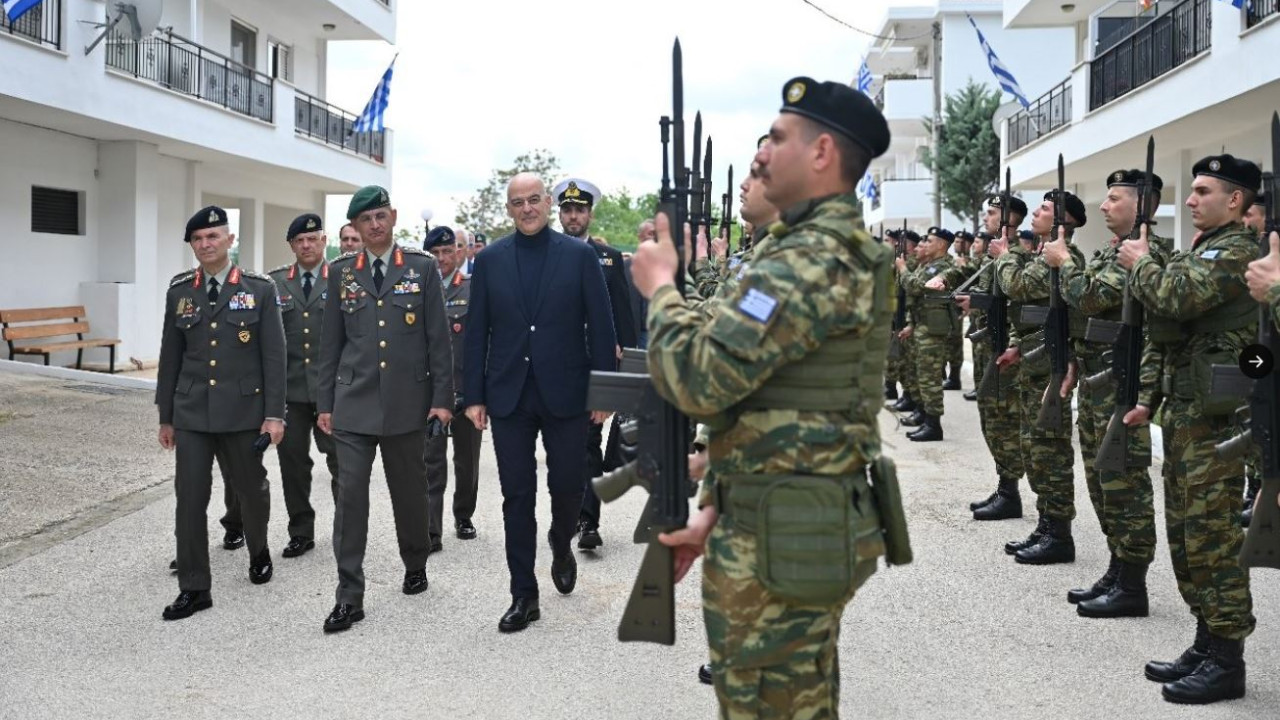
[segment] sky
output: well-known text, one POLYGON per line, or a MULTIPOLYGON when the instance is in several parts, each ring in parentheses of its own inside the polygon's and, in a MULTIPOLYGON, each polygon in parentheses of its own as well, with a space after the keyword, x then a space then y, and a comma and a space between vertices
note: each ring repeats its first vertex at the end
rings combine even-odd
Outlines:
MULTIPOLYGON (((691 138, 695 110, 702 110, 704 134, 714 138, 714 194, 723 192, 728 163, 733 163, 737 184, 749 168, 756 142, 776 116, 784 83, 796 75, 850 83, 872 39, 830 19, 800 0, 616 0, 560 6, 523 0, 466 0, 459 2, 400 0, 396 48, 382 42, 334 42, 329 49, 328 101, 359 114, 392 57, 399 53, 385 122, 394 133, 391 196, 405 227, 418 222, 421 210, 431 208, 435 224, 452 224, 457 205, 485 184, 494 169, 510 167, 516 156, 541 147, 557 156, 564 174, 585 178, 609 193, 625 188, 636 194, 657 191, 662 173, 658 117, 671 112, 671 47, 678 34, 683 50, 686 131, 691 138)), ((934 4, 929 0, 813 0, 818 6, 853 26, 874 33, 888 5, 934 4)), ((331 223, 344 213, 347 199, 334 196, 326 211, 331 223)))

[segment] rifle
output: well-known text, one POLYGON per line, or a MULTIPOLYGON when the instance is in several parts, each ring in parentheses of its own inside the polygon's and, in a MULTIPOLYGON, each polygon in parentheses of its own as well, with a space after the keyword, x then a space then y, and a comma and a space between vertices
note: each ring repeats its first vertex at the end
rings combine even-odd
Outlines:
MULTIPOLYGON (((1061 295, 1060 272, 1059 268, 1049 267, 1050 298, 1048 307, 1025 307, 1022 317, 1023 323, 1038 322, 1043 313, 1044 344, 1027 355, 1026 360, 1030 363, 1041 352, 1047 352, 1050 357, 1051 369, 1048 387, 1036 420, 1037 427, 1046 430, 1062 430, 1062 399, 1060 390, 1068 371, 1070 360, 1069 337, 1069 311, 1061 295)), ((1059 230, 1065 222, 1064 215, 1065 182, 1063 155, 1058 156, 1058 184, 1053 192, 1054 210, 1050 241, 1056 241, 1059 230)))
MULTIPOLYGON (((647 375, 632 372, 592 372, 587 405, 593 409, 628 413, 633 416, 638 447, 636 459, 617 471, 593 480, 593 486, 603 501, 610 502, 638 484, 651 494, 641 519, 648 546, 617 631, 619 640, 653 642, 668 645, 675 643, 674 555, 671 549, 658 542, 657 535, 685 527, 688 517, 688 499, 693 489, 689 481, 687 455, 690 432, 689 418, 659 396, 647 375)), ((667 158, 669 131, 674 130, 671 152, 677 173, 684 165, 682 54, 678 38, 673 47, 673 119, 664 116, 660 121, 663 150, 663 169, 658 212, 667 216, 678 257, 682 256, 685 239, 683 229, 692 187, 678 177, 674 188, 670 182, 667 158)), ((682 295, 685 291, 684 267, 676 272, 675 282, 682 295)))
POLYGON ((732 220, 732 214, 733 166, 729 164, 728 171, 728 176, 726 190, 722 195, 722 212, 720 228, 720 232, 724 237, 726 241, 726 261, 732 254, 732 229, 734 224, 732 220))
POLYGON ((708 242, 708 254, 710 254, 711 226, 713 218, 711 213, 712 201, 712 139, 708 134, 706 145, 702 178, 701 194, 702 204, 700 211, 700 220, 707 229, 706 233, 708 242))
MULTIPOLYGON (((1140 388, 1139 378, 1143 345, 1144 307, 1133 295, 1126 281, 1120 323, 1091 317, 1088 321, 1085 340, 1089 342, 1105 342, 1113 345, 1111 367, 1082 380, 1081 386, 1086 390, 1112 382, 1116 382, 1115 407, 1095 459, 1095 467, 1102 471, 1121 473, 1131 468, 1145 468, 1151 465, 1150 448, 1141 456, 1131 457, 1129 451, 1129 429, 1123 417, 1137 405, 1140 388)), ((1138 187, 1137 214, 1128 239, 1140 239, 1142 227, 1150 224, 1149 196, 1153 181, 1154 139, 1151 135, 1148 140, 1145 171, 1138 187)))
MULTIPOLYGON (((987 321, 985 327, 971 335, 971 340, 979 342, 986 338, 991 346, 992 354, 977 391, 980 397, 1000 397, 998 357, 1008 348, 1008 300, 999 281, 998 275, 993 269, 991 293, 970 293, 970 308, 985 311, 987 321)), ((1009 204, 1011 200, 1011 170, 1006 168, 1004 188, 1001 193, 1000 220, 999 234, 1001 238, 1006 238, 1009 226, 1009 204)), ((997 265, 993 260, 991 267, 997 265)))

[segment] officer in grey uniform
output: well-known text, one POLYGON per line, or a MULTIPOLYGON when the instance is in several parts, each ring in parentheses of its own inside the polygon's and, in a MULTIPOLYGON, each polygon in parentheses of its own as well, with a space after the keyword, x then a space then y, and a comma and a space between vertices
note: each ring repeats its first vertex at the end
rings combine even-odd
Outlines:
MULTIPOLYGON (((456 409, 463 405, 460 394, 463 384, 463 343, 470 298, 470 278, 461 272, 460 264, 465 258, 465 246, 448 226, 431 228, 423 247, 435 257, 439 265, 453 356, 453 378, 455 391, 459 393, 454 406, 456 415, 448 427, 454 449, 453 464, 457 482, 452 506, 456 537, 463 540, 476 539, 477 531, 471 519, 476 509, 478 489, 478 470, 482 432, 456 409)), ((430 540, 432 553, 441 550, 444 497, 448 482, 447 437, 442 433, 427 438, 424 458, 427 478, 430 540)))
POLYGON ((282 557, 298 557, 314 548, 315 513, 310 503, 312 476, 311 439, 313 435, 318 449, 325 455, 331 479, 331 488, 336 501, 338 472, 336 450, 331 436, 320 431, 316 425, 318 414, 316 404, 320 343, 329 273, 329 267, 324 255, 327 241, 321 218, 317 214, 307 213, 296 218, 287 229, 287 240, 297 261, 272 270, 269 274, 276 284, 287 346, 287 423, 283 440, 277 447, 284 498, 289 517, 289 541, 282 553, 282 557))
POLYGON ((364 573, 363 562, 367 540, 370 478, 375 454, 380 449, 393 510, 401 559, 406 571, 402 589, 405 594, 419 594, 428 588, 425 566, 429 551, 424 451, 428 428, 448 426, 455 402, 449 334, 437 261, 421 249, 398 246, 394 241, 396 216, 386 189, 367 185, 353 196, 347 214, 364 241, 364 250, 342 256, 331 263, 322 335, 317 396, 318 426, 333 436, 337 447, 339 476, 333 536, 338 575, 335 606, 323 625, 326 632, 346 630, 363 618, 364 573))
POLYGON ((234 236, 229 233, 226 211, 214 205, 201 210, 187 222, 185 237, 200 265, 174 278, 167 293, 156 393, 160 424, 159 441, 164 449, 176 449, 176 529, 179 596, 162 613, 165 620, 183 619, 211 606, 207 516, 215 455, 225 463, 224 481, 232 485, 243 514, 245 535, 251 560, 248 577, 257 585, 271 580, 272 565, 266 539, 270 502, 267 474, 262 462, 263 436, 278 444, 284 435, 286 359, 284 333, 274 284, 269 277, 233 266, 228 255, 234 236))

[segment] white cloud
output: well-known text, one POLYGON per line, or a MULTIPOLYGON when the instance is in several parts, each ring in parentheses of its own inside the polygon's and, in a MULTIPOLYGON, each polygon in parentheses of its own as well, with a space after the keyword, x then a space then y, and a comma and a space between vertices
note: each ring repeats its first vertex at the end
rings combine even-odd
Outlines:
MULTIPOLYGON (((450 3, 415 1, 399 2, 398 49, 375 43, 335 43, 330 47, 329 100, 358 113, 392 57, 399 50, 386 123, 395 131, 392 193, 403 217, 416 218, 423 207, 433 208, 437 222, 452 223, 457 203, 485 184, 493 169, 505 167, 519 154, 542 147, 557 155, 564 172, 590 179, 607 192, 626 187, 637 193, 657 191, 662 168, 657 118, 671 112, 671 43, 678 34, 684 54, 685 128, 691 137, 695 110, 703 111, 704 133, 714 137, 715 194, 722 192, 729 162, 740 180, 749 166, 757 140, 777 114, 784 82, 797 75, 844 82, 851 81, 871 39, 832 21, 799 0, 652 0, 644 3, 613 0, 564 8, 540 3, 487 0, 450 3)), ((862 29, 874 32, 889 0, 818 0, 827 11, 862 29)), ((895 4, 929 4, 927 0, 896 0, 895 4)))

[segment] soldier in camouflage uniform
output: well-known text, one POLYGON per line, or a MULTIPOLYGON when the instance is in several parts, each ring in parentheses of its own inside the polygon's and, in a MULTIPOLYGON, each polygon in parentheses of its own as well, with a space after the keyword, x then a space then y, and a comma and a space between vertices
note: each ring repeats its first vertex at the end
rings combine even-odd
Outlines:
MULTIPOLYGON (((1050 359, 1046 351, 1038 360, 1022 362, 1023 358, 1043 343, 1043 328, 1021 321, 1021 306, 1048 305, 1050 292, 1049 269, 1042 256, 1020 247, 1007 253, 1012 257, 996 266, 997 277, 1010 301, 1009 316, 1013 329, 1010 334, 1010 346, 1000 358, 1001 365, 1021 364, 1017 393, 1021 396, 1020 440, 1025 468, 1031 488, 1037 495, 1038 526, 1026 540, 1011 542, 1004 547, 1018 563, 1039 565, 1073 562, 1076 553, 1070 524, 1075 517, 1071 403, 1070 389, 1064 393, 1057 430, 1039 427, 1037 420, 1046 391, 1057 392, 1060 388, 1048 388, 1050 359)), ((1083 203, 1073 194, 1064 191, 1064 232, 1068 240, 1087 220, 1083 203)), ((1032 215, 1031 231, 1037 238, 1046 239, 1052 231, 1054 208, 1053 195, 1050 191, 1032 215)), ((1084 266, 1084 255, 1071 243, 1067 247, 1075 263, 1084 266)))
MULTIPOLYGON (((961 372, 964 357, 963 346, 964 337, 963 326, 963 318, 961 318, 960 331, 949 337, 947 347, 947 368, 946 379, 942 386, 943 390, 958 390, 962 389, 961 380, 961 372)), ((954 259, 957 266, 961 271, 963 279, 968 279, 973 273, 973 268, 976 264, 971 255, 971 248, 974 238, 973 234, 965 230, 959 230, 954 233, 955 238, 954 245, 955 254, 954 259)))
MULTIPOLYGON (((919 266, 915 272, 904 274, 902 282, 914 311, 910 316, 910 325, 899 334, 901 340, 911 339, 915 347, 916 377, 920 379, 920 407, 915 415, 902 421, 903 425, 920 428, 906 436, 913 441, 941 441, 944 437, 940 419, 944 412, 943 387, 936 381, 945 367, 952 339, 960 337, 959 314, 948 294, 963 281, 963 274, 947 250, 955 238, 951 232, 939 227, 931 227, 916 252, 919 266)), ((906 261, 900 258, 895 263, 899 271, 905 271, 906 261)))
POLYGON ((1255 628, 1248 571, 1237 562, 1244 535, 1237 521, 1242 508, 1244 462, 1219 458, 1213 445, 1234 435, 1233 414, 1240 398, 1213 394, 1208 381, 1212 364, 1235 364, 1241 350, 1255 340, 1258 312, 1244 279, 1246 267, 1258 255, 1256 235, 1241 222, 1261 182, 1261 172, 1254 163, 1223 155, 1206 157, 1193 166, 1192 192, 1186 202, 1198 233, 1189 250, 1176 252, 1162 268, 1144 240, 1126 241, 1119 252, 1120 264, 1131 269, 1130 288, 1146 308, 1150 342, 1163 353, 1160 390, 1152 405, 1138 405, 1125 419, 1132 424, 1146 422, 1155 409, 1161 412, 1164 448, 1163 469, 1166 531, 1179 591, 1198 623, 1194 644, 1175 661, 1147 663, 1146 677, 1163 683, 1162 696, 1170 702, 1201 704, 1242 697, 1245 693, 1244 640, 1255 628))
MULTIPOLYGON (((963 313, 969 320, 963 337, 970 339, 973 358, 972 373, 974 387, 961 396, 967 401, 977 402, 977 387, 981 380, 985 367, 979 365, 978 358, 980 353, 985 353, 989 345, 984 349, 981 342, 972 340, 973 334, 979 331, 985 318, 985 312, 970 308, 963 313)), ((992 272, 984 269, 992 261, 987 252, 987 245, 992 236, 984 231, 975 235, 970 247, 971 249, 969 259, 962 267, 967 281, 979 272, 984 272, 984 279, 992 272)), ((974 286, 984 282, 981 278, 974 282, 974 286)), ((983 359, 989 359, 989 355, 985 355, 983 359)))
MULTIPOLYGON (((1250 449, 1245 458, 1246 466, 1246 486, 1243 510, 1241 517, 1241 525, 1246 528, 1250 525, 1257 496, 1260 490, 1261 482, 1260 468, 1261 464, 1261 450, 1255 443, 1250 449)), ((1261 235, 1265 229, 1265 207, 1266 197, 1264 193, 1259 193, 1245 216, 1244 223, 1252 231, 1261 235)))
MULTIPOLYGON (((891 375, 902 384, 903 394, 899 400, 889 406, 892 411, 903 413, 911 413, 922 412, 919 402, 921 396, 916 369, 915 341, 908 336, 898 341, 899 352, 891 375)), ((895 269, 897 287, 901 287, 907 274, 914 273, 918 266, 917 252, 921 238, 914 230, 898 230, 896 237, 900 238, 905 252, 905 269, 899 270, 895 269)), ((913 308, 910 296, 906 296, 904 311, 907 318, 910 318, 913 308)))
MULTIPOLYGON (((1048 266, 1060 268, 1062 295, 1070 310, 1074 378, 1081 381, 1081 391, 1077 399, 1077 423, 1083 464, 1089 496, 1107 542, 1111 560, 1106 571, 1091 587, 1069 590, 1068 602, 1078 603, 1077 613, 1086 617, 1144 617, 1149 614, 1145 576, 1155 551, 1154 499, 1150 474, 1146 465, 1121 472, 1104 472, 1095 467, 1095 459, 1113 412, 1120 389, 1116 384, 1100 382, 1088 387, 1082 380, 1110 368, 1112 346, 1086 342, 1081 336, 1088 317, 1120 322, 1128 272, 1117 263, 1118 244, 1131 233, 1137 219, 1139 186, 1144 182, 1144 172, 1137 170, 1116 170, 1107 177, 1108 194, 1100 209, 1109 230, 1116 236, 1083 267, 1075 262, 1063 241, 1047 242, 1042 252, 1048 266)), ((1152 402, 1159 373, 1157 355, 1147 352, 1147 362, 1140 368, 1141 402, 1152 402)), ((1150 427, 1143 425, 1128 433, 1128 457, 1151 457, 1150 427)), ((1148 233, 1153 258, 1162 266, 1167 260, 1170 242, 1148 233)), ((1146 207, 1159 207, 1162 180, 1153 174, 1146 207)))
POLYGON ((771 128, 771 140, 757 155, 768 201, 786 210, 759 247, 732 296, 713 301, 724 305, 712 321, 688 307, 670 282, 679 262, 659 217, 660 243, 641 245, 632 264, 638 290, 651 297, 649 367, 656 390, 688 414, 710 421, 709 455, 716 482, 704 483, 697 511, 684 529, 659 537, 676 551, 678 576, 706 549, 703 577, 704 612, 721 718, 785 717, 810 719, 838 717, 838 638, 843 608, 872 573, 886 548, 880 518, 902 520, 867 485, 866 468, 874 465, 876 488, 892 482, 891 464, 882 458, 876 419, 892 303, 890 251, 863 230, 854 188, 871 158, 884 153, 890 140, 887 123, 868 98, 843 84, 796 78, 785 85, 783 110, 771 128), (780 558, 763 539, 776 536, 781 515, 797 512, 804 492, 823 497, 822 505, 856 510, 823 514, 811 505, 785 532, 811 550, 780 558), (858 369, 857 374, 828 375, 828 387, 796 389, 828 362, 858 369), (776 579, 819 570, 844 569, 830 581, 779 583, 776 579), (834 554, 815 548, 841 546, 834 554))

